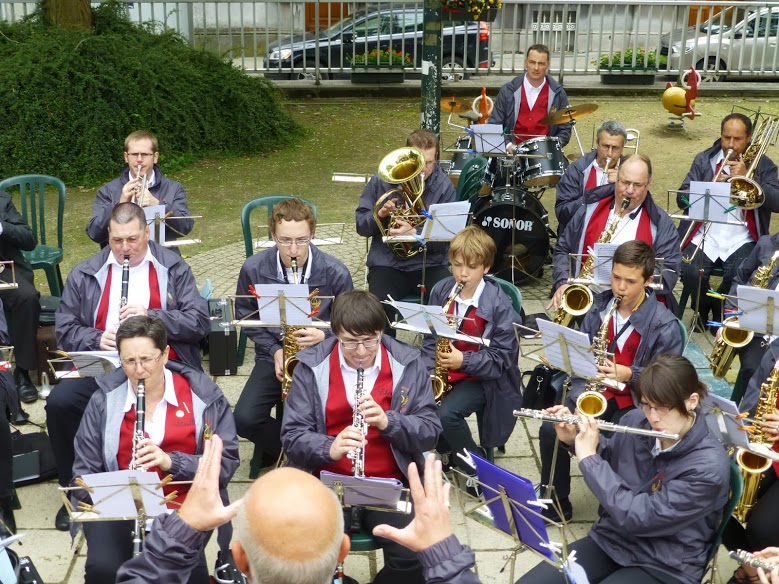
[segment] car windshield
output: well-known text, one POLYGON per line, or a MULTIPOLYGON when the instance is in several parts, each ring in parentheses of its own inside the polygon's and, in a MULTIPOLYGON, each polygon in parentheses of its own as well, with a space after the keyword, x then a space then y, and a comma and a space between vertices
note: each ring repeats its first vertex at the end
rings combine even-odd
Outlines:
POLYGON ((728 8, 712 17, 708 22, 701 24, 700 32, 715 35, 723 34, 729 32, 733 26, 744 20, 746 14, 746 10, 742 8, 728 8))
POLYGON ((321 32, 321 38, 330 38, 339 34, 341 30, 352 26, 353 22, 353 18, 350 17, 345 19, 334 24, 321 32))

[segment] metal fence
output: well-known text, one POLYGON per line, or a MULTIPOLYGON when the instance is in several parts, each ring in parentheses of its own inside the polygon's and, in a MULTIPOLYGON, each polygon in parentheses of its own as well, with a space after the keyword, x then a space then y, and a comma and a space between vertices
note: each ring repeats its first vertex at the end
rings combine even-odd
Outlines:
MULTIPOLYGON (((445 14, 442 30, 446 75, 457 80, 464 73, 514 74, 524 69, 524 53, 531 44, 544 43, 552 50, 552 74, 599 74, 608 66, 611 73, 630 75, 638 69, 660 69, 662 73, 677 75, 695 65, 707 78, 776 75, 778 62, 779 1, 775 2, 644 0, 636 2, 597 0, 574 2, 555 0, 535 3, 505 0, 494 21, 488 24, 448 22, 445 14)), ((422 1, 383 0, 380 5, 349 2, 306 2, 302 0, 268 0, 261 2, 230 0, 159 2, 145 0, 128 4, 128 13, 133 22, 153 22, 176 30, 194 46, 217 52, 249 72, 284 77, 330 77, 350 73, 353 57, 384 48, 408 57, 408 71, 419 73, 422 67, 422 1)), ((19 19, 34 9, 35 4, 18 0, 0 0, 0 19, 19 19)))

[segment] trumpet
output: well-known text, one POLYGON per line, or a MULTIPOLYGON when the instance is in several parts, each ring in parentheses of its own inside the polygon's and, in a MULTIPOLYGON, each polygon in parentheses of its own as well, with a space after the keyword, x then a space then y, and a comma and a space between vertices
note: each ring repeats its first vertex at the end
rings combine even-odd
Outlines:
POLYGON ((604 173, 603 181, 600 186, 604 185, 608 183, 608 172, 612 159, 611 157, 607 157, 605 162, 603 171, 604 173))
MULTIPOLYGON (((676 434, 658 431, 619 425, 613 423, 600 420, 596 420, 597 426, 600 430, 622 433, 627 433, 664 439, 679 440, 679 434, 676 434)), ((560 415, 550 414, 540 410, 524 409, 512 411, 515 417, 521 417, 537 419, 543 422, 564 423, 572 425, 578 425, 581 421, 580 416, 570 415, 560 415)))
MULTIPOLYGON (((141 186, 138 188, 136 188, 136 192, 134 197, 131 201, 139 206, 143 207, 143 203, 148 181, 148 174, 144 174, 143 177, 141 186)), ((137 177, 141 177, 140 176, 142 165, 138 164, 137 167, 137 177)))

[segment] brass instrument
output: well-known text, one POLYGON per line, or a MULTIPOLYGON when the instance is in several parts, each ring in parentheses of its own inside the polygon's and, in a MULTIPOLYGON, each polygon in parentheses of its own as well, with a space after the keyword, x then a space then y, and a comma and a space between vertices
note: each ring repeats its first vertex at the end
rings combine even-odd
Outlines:
POLYGON ((120 305, 120 309, 127 305, 128 300, 130 260, 129 255, 125 255, 123 260, 122 269, 121 290, 120 305))
POLYGON ((604 166, 603 173, 604 171, 604 175, 603 182, 598 186, 602 186, 608 183, 608 171, 612 160, 611 157, 607 157, 604 166))
MULTIPOLYGON (((452 389, 452 385, 448 383, 448 369, 441 364, 437 353, 451 353, 452 350, 449 338, 444 337, 438 337, 436 343, 436 354, 434 372, 431 378, 435 400, 439 405, 452 389)), ((445 315, 449 310, 456 297, 460 293, 464 286, 463 282, 458 282, 453 290, 450 294, 443 306, 445 315)), ((449 324, 454 327, 457 320, 449 318, 449 324)))
POLYGON ((748 169, 744 176, 733 176, 728 179, 731 187, 730 203, 746 210, 759 208, 765 201, 765 196, 762 188, 753 178, 760 160, 767 150, 768 146, 775 143, 779 129, 779 117, 762 118, 752 134, 752 140, 743 155, 743 160, 748 169))
MULTIPOLYGON (((742 496, 733 514, 738 521, 745 523, 757 498, 757 494, 763 472, 771 466, 772 462, 769 458, 760 455, 740 448, 736 455, 736 461, 741 470, 744 483, 742 496)), ((749 429, 749 444, 761 445, 765 444, 770 448, 771 444, 766 444, 762 427, 765 416, 774 412, 779 391, 779 362, 777 362, 762 385, 753 422, 749 429)))
MULTIPOLYGON (((384 182, 399 186, 386 192, 376 201, 373 211, 373 216, 383 237, 389 236, 389 231, 400 220, 407 222, 414 228, 418 227, 425 220, 418 218, 426 208, 422 196, 424 189, 424 154, 418 148, 406 147, 391 152, 383 158, 379 166, 378 175, 384 182), (403 205, 396 208, 389 221, 389 228, 385 228, 382 219, 378 214, 385 202, 399 195, 403 200, 403 205)), ((408 259, 420 252, 420 246, 413 242, 389 242, 389 247, 393 254, 400 259, 408 259)))
MULTIPOLYGON (((595 420, 599 429, 612 432, 627 433, 664 439, 678 440, 680 435, 665 432, 619 425, 613 423, 600 420, 595 420)), ((523 417, 537 419, 543 422, 564 423, 572 425, 578 425, 581 420, 579 416, 571 415, 558 415, 546 413, 542 410, 524 409, 512 411, 515 417, 523 417)))
MULTIPOLYGON (((720 336, 715 342, 709 361, 714 377, 721 378, 725 376, 730 367, 735 356, 735 349, 743 347, 750 343, 754 336, 754 332, 747 329, 722 326, 720 336)), ((779 258, 779 251, 776 251, 764 266, 760 266, 754 273, 750 282, 750 286, 764 289, 768 287, 771 276, 779 258)), ((738 325, 738 316, 732 316, 725 319, 723 324, 728 323, 738 325)))
MULTIPOLYGON (((136 457, 141 443, 145 438, 145 379, 140 379, 137 384, 136 397, 136 420, 132 443, 132 458, 129 467, 130 470, 137 470, 146 471, 145 467, 136 465, 136 457)), ((136 517, 133 534, 133 556, 137 556, 141 554, 141 548, 143 533, 145 526, 145 520, 136 517)))
POLYGON ((778 565, 759 558, 753 554, 744 550, 738 549, 734 551, 730 551, 728 555, 737 562, 742 565, 747 565, 756 568, 762 568, 766 574, 776 570, 778 565))
MULTIPOLYGON (((300 348, 294 333, 305 327, 295 326, 288 326, 284 328, 283 339, 283 373, 281 391, 282 400, 286 399, 290 389, 294 368, 298 362, 296 355, 300 348)), ((321 303, 321 299, 318 299, 319 291, 318 287, 310 294, 308 298, 314 311, 321 303)), ((297 265, 296 258, 292 258, 292 266, 295 283, 297 283, 297 265)))
MULTIPOLYGON (((142 185, 136 189, 136 194, 131 201, 139 206, 143 207, 144 196, 147 189, 148 178, 148 174, 144 174, 142 181, 142 185)), ((140 176, 142 166, 139 164, 137 167, 137 176, 140 176)))
MULTIPOLYGON (((571 284, 563 293, 560 306, 555 313, 553 321, 564 326, 568 326, 571 320, 588 312, 593 303, 594 297, 592 292, 587 286, 580 284, 571 284)), ((607 243, 611 241, 621 220, 624 216, 630 203, 629 199, 623 198, 620 210, 598 239, 596 243, 607 243)), ((578 278, 583 279, 592 278, 595 266, 595 257, 590 255, 579 273, 578 278)))
MULTIPOLYGON (((367 436, 368 426, 363 415, 360 410, 360 401, 364 394, 364 369, 361 367, 357 369, 357 378, 354 398, 353 417, 353 426, 359 429, 363 439, 367 436)), ((365 448, 359 447, 347 454, 347 457, 352 460, 352 466, 353 476, 360 478, 365 477, 365 448)))
MULTIPOLYGON (((606 389, 604 384, 598 381, 588 381, 585 386, 585 391, 577 398, 576 407, 582 414, 594 417, 599 417, 606 411, 607 401, 601 393, 606 389)), ((602 366, 606 365, 608 350, 608 332, 614 312, 617 310, 622 301, 622 297, 615 297, 613 303, 604 319, 597 336, 593 341, 592 349, 596 357, 596 361, 597 365, 602 366)))

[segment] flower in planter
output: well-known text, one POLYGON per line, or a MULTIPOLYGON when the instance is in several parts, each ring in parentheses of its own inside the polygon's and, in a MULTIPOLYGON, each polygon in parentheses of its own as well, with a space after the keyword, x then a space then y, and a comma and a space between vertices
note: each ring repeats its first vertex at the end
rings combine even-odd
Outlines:
POLYGON ((492 9, 498 9, 502 8, 502 2, 499 0, 441 0, 443 10, 450 12, 466 12, 472 15, 473 19, 477 20, 481 14, 492 9))
POLYGON ((412 55, 408 53, 404 54, 400 51, 391 51, 374 49, 367 54, 363 53, 345 57, 347 61, 354 65, 361 65, 365 66, 370 65, 382 65, 404 67, 414 67, 414 61, 412 55))
POLYGON ((660 56, 658 61, 656 50, 645 51, 642 46, 637 49, 627 49, 624 53, 617 51, 611 54, 602 54, 598 62, 599 68, 603 69, 618 68, 632 68, 635 55, 635 68, 640 69, 658 69, 658 64, 662 67, 667 64, 667 57, 663 55, 660 56))

